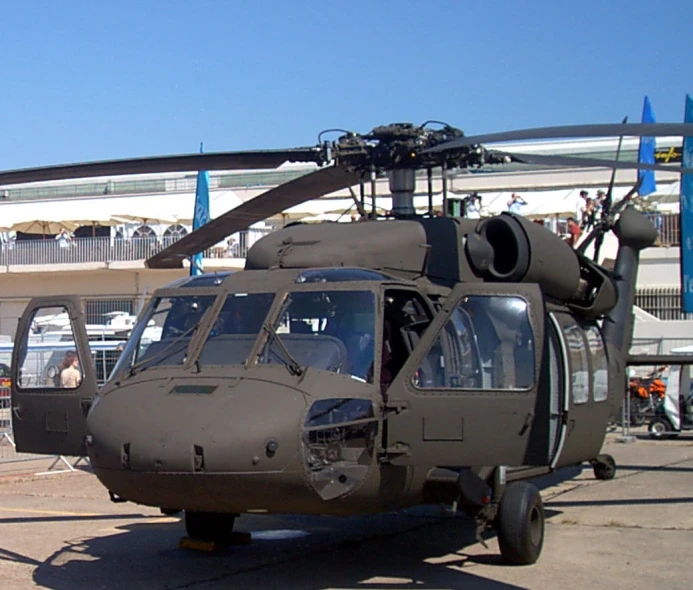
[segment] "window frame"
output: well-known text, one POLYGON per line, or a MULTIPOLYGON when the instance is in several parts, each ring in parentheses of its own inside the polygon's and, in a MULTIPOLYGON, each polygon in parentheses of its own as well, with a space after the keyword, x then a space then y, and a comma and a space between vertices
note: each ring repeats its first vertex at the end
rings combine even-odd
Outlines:
POLYGON ((609 367, 609 362, 607 350, 602 332, 596 324, 585 327, 585 334, 589 356, 592 376, 591 381, 592 388, 591 399, 596 403, 602 403, 608 401, 609 395, 609 378, 610 374, 609 367), (587 335, 588 331, 592 332, 601 344, 601 350, 606 379, 603 387, 604 391, 603 395, 597 396, 597 375, 596 356, 595 351, 591 345, 592 340, 587 335))
POLYGON ((537 346, 543 347, 538 338, 543 338, 543 323, 540 328, 537 323, 537 317, 544 314, 543 305, 540 312, 536 311, 537 299, 522 289, 492 290, 487 288, 482 291, 467 287, 467 292, 456 298, 451 304, 449 299, 443 307, 447 312, 439 325, 435 322, 435 333, 426 347, 416 368, 409 378, 409 383, 416 393, 420 395, 426 395, 437 390, 448 392, 460 392, 482 394, 488 393, 507 394, 520 394, 535 391, 538 385, 538 378, 537 369, 540 362, 540 358, 537 353, 537 346), (534 342, 533 373, 532 383, 524 387, 483 387, 483 364, 476 335, 473 340, 477 356, 477 362, 481 384, 477 387, 451 386, 451 385, 423 387, 417 384, 416 377, 424 361, 440 340, 444 363, 450 358, 453 347, 450 342, 450 336, 448 326, 453 320, 453 315, 460 309, 466 311, 463 306, 467 300, 472 297, 520 299, 526 303, 526 311, 527 323, 531 331, 532 342, 534 342))
POLYGON ((561 314, 559 318, 561 333, 565 343, 569 369, 570 369, 570 398, 574 406, 580 406, 589 402, 592 398, 592 376, 591 357, 584 327, 572 316, 568 314, 561 314), (578 398, 576 395, 575 377, 578 372, 574 364, 574 354, 571 348, 571 340, 572 336, 569 332, 575 331, 582 343, 582 353, 581 357, 587 376, 585 387, 585 395, 578 398))

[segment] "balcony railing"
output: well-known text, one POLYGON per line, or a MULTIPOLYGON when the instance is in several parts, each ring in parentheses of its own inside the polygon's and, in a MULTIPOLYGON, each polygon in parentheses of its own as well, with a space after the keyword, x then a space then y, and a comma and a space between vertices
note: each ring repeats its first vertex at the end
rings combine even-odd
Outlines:
MULTIPOLYGON (((53 239, 14 241, 0 244, 0 266, 60 264, 144 260, 181 238, 167 236, 161 237, 115 238, 111 237, 83 238, 75 238, 65 245, 53 239)), ((272 232, 272 228, 249 230, 235 234, 236 243, 230 247, 225 245, 212 247, 204 253, 204 258, 245 258, 248 248, 256 241, 265 235, 272 232)), ((680 244, 680 234, 679 213, 646 213, 658 230, 658 246, 676 246, 680 244)))
MULTIPOLYGON (((38 240, 25 240, 3 243, 0 249, 0 266, 25 265, 80 264, 84 263, 145 260, 180 239, 177 237, 153 237, 123 238, 97 237, 95 238, 75 238, 66 243, 60 243, 54 239, 38 240)), ((203 256, 207 258, 244 258, 250 246, 259 239, 273 230, 270 229, 253 229, 234 234, 235 243, 231 245, 217 246, 207 249, 203 256)))
POLYGON ((658 245, 663 246, 676 246, 680 245, 680 215, 677 213, 663 213, 651 212, 646 214, 647 218, 654 224, 658 231, 658 245))

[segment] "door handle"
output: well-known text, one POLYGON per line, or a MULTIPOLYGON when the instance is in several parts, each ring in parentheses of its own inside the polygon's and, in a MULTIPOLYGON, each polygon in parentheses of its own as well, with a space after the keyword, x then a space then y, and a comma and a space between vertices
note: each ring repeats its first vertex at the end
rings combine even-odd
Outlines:
POLYGON ((533 412, 529 412, 526 417, 523 425, 519 433, 520 436, 523 436, 527 430, 528 430, 532 423, 534 417, 534 413, 533 412))
POLYGON ((23 421, 23 420, 20 415, 21 408, 20 405, 15 405, 17 406, 12 406, 12 413, 19 421, 23 421))

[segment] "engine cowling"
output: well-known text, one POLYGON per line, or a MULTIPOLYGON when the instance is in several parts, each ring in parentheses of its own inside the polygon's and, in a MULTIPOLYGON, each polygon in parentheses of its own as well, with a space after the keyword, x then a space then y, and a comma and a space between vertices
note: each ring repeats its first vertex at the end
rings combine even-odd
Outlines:
POLYGON ((579 260, 574 250, 559 237, 541 226, 522 217, 508 213, 504 213, 499 216, 482 221, 478 227, 478 234, 489 243, 494 253, 493 260, 485 272, 491 280, 502 282, 537 282, 548 296, 567 301, 577 292, 581 276, 579 260))

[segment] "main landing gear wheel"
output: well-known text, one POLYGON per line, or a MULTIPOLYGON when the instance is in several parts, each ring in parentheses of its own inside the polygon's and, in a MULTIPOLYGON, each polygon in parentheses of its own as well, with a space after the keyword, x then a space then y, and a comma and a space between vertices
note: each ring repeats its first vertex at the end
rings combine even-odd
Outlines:
POLYGON ((501 554, 504 560, 511 565, 530 565, 537 561, 541 553, 543 545, 545 528, 545 517, 543 503, 538 489, 532 484, 525 482, 516 482, 507 486, 501 499, 498 516, 498 538, 501 554))
POLYGON ((599 480, 610 480, 614 478, 616 473, 616 462, 612 455, 604 454, 605 455, 600 455, 592 462, 594 477, 599 480))
POLYGON ((227 545, 231 543, 233 530, 236 514, 197 512, 185 511, 185 521, 186 531, 189 537, 194 540, 214 542, 223 545, 227 545))

